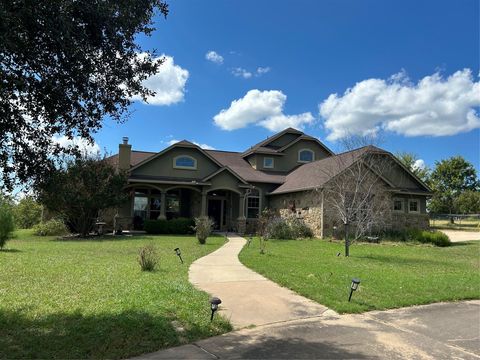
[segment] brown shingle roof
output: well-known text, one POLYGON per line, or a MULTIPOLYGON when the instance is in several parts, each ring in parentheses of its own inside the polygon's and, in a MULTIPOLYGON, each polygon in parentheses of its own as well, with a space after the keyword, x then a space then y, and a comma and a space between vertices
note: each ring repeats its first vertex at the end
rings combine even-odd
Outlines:
POLYGON ((292 192, 313 189, 321 186, 350 166, 368 151, 377 151, 384 152, 383 150, 372 146, 368 146, 346 152, 320 160, 305 164, 299 167, 286 176, 285 183, 280 186, 270 194, 275 194, 292 192))
POLYGON ((241 153, 236 152, 232 152, 212 150, 207 150, 205 151, 213 157, 224 166, 227 166, 245 180, 249 182, 258 182, 267 183, 282 184, 285 180, 285 175, 256 170, 245 160, 243 158, 241 153))
MULTIPOLYGON (((130 165, 134 166, 144 160, 156 154, 156 152, 149 152, 132 150, 131 152, 130 165)), ((118 164, 118 153, 107 158, 107 161, 111 162, 112 166, 117 166, 118 164)))

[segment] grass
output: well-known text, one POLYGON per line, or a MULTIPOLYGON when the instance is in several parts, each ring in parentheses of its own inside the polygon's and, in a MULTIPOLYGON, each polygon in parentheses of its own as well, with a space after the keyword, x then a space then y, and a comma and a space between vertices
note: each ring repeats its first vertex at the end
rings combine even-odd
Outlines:
POLYGON ((455 224, 451 224, 449 219, 430 219, 430 225, 432 228, 448 230, 476 231, 480 231, 480 219, 468 218, 470 219, 461 219, 455 220, 455 224))
POLYGON ((259 254, 259 241, 257 237, 250 246, 243 249, 239 256, 242 263, 272 280, 340 313, 357 313, 365 311, 386 309, 444 301, 451 301, 480 298, 480 241, 464 243, 457 243, 450 247, 442 248, 426 245, 402 243, 384 243, 378 244, 356 243, 350 247, 350 257, 337 256, 337 252, 344 253, 344 243, 319 240, 278 240, 268 241, 265 255, 259 254), (347 302, 352 277, 357 277, 362 280, 358 291, 353 294, 352 301, 347 302))
POLYGON ((32 235, 30 230, 16 231, 16 239, 8 242, 5 250, 0 252, 1 273, 0 278, 0 358, 124 358, 189 342, 229 331, 232 327, 225 319, 218 317, 210 324, 209 296, 195 289, 188 281, 187 273, 190 263, 223 245, 224 241, 221 237, 210 237, 205 245, 199 245, 194 236, 147 236, 114 239, 57 241, 52 237, 41 238, 32 235), (147 244, 155 244, 160 255, 159 269, 153 272, 142 272, 137 261, 139 248, 147 244), (180 246, 185 264, 181 265, 173 250, 180 246))

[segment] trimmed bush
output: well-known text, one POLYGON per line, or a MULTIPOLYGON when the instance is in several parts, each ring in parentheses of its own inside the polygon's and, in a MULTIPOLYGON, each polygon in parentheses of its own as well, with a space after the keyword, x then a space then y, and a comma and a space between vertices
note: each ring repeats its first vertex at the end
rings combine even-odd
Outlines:
POLYGON ((202 217, 195 218, 195 224, 194 229, 196 233, 196 236, 200 244, 205 244, 208 237, 211 233, 214 225, 214 221, 208 217, 204 216, 202 217))
POLYGON ((7 203, 2 203, 0 198, 0 249, 3 249, 7 241, 12 237, 15 226, 14 225, 14 219, 11 207, 7 203))
POLYGON ((303 220, 296 217, 294 214, 285 218, 278 217, 274 217, 270 219, 266 225, 265 230, 263 236, 266 239, 286 239, 284 240, 293 239, 309 238, 313 237, 313 233, 311 229, 307 226, 303 220))
POLYGON ((417 229, 408 229, 410 230, 395 232, 390 232, 385 235, 389 240, 396 241, 413 242, 428 243, 432 244, 436 246, 443 247, 450 246, 451 242, 447 235, 439 231, 429 231, 417 229))
POLYGON ((68 234, 69 232, 66 226, 62 220, 56 219, 52 219, 45 222, 38 224, 33 227, 35 235, 40 236, 59 236, 68 234))
POLYGON ((193 219, 185 218, 175 218, 177 219, 165 220, 146 220, 144 223, 144 229, 147 233, 152 234, 193 234, 194 230, 193 229, 195 223, 193 219))
POLYGON ((153 245, 146 245, 141 248, 139 252, 138 261, 140 265, 142 271, 154 271, 159 259, 158 256, 156 249, 153 245))

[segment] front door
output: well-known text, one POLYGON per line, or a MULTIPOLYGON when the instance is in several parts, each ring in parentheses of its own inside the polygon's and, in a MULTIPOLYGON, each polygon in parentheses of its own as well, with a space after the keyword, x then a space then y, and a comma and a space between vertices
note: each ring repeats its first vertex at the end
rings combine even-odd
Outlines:
POLYGON ((223 200, 217 199, 209 199, 208 202, 208 217, 212 218, 215 222, 214 229, 219 230, 220 230, 222 222, 222 204, 223 200))

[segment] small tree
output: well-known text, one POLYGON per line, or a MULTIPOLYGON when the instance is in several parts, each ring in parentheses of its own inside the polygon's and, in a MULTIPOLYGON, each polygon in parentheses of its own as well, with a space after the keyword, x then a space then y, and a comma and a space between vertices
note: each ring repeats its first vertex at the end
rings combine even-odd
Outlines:
POLYGON ((428 167, 423 164, 416 154, 412 153, 404 152, 400 152, 395 154, 398 160, 399 160, 415 175, 424 182, 428 182, 429 178, 430 170, 428 167))
POLYGON ((42 206, 37 202, 30 196, 28 196, 21 199, 18 204, 14 208, 14 213, 15 223, 18 228, 27 229, 31 228, 37 224, 41 221, 42 211, 42 206))
POLYGON ((0 248, 2 250, 6 243, 12 236, 14 229, 14 219, 12 211, 11 204, 4 198, 0 197, 0 248))
POLYGON ((208 217, 204 216, 200 216, 202 217, 195 218, 195 224, 194 229, 196 233, 196 236, 200 244, 205 244, 208 237, 211 233, 214 225, 214 221, 208 217))
POLYGON ((385 183, 383 178, 392 168, 394 160, 384 151, 374 146, 368 145, 355 149, 359 145, 370 144, 373 138, 365 137, 349 137, 344 140, 344 146, 347 151, 328 159, 319 176, 327 179, 325 185, 315 190, 311 197, 319 201, 323 198, 325 202, 326 215, 334 223, 340 223, 344 225, 345 239, 345 256, 349 256, 350 243, 371 232, 384 228, 389 219, 387 215, 390 211, 391 201, 390 197, 385 190, 385 183))
POLYGON ((61 216, 72 231, 78 233, 83 237, 87 236, 94 227, 99 211, 121 205, 127 198, 124 188, 127 184, 125 173, 120 173, 108 162, 98 156, 89 156, 85 154, 73 159, 67 159, 62 167, 51 173, 49 177, 39 188, 39 200, 48 210, 61 216))

